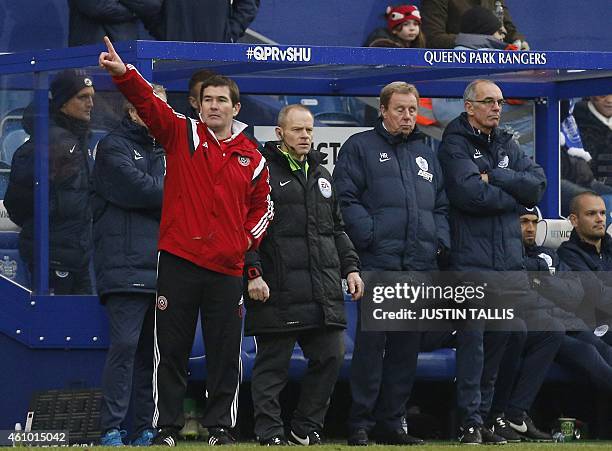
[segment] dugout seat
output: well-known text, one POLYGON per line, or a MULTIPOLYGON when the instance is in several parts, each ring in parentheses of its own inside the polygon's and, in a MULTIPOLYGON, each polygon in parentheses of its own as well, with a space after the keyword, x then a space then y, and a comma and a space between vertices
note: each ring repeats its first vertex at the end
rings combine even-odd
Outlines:
MULTIPOLYGON (((418 357, 417 372, 417 379, 430 381, 453 380, 455 373, 455 349, 438 349, 431 352, 421 352, 418 357)), ((345 352, 344 361, 340 371, 339 380, 348 380, 354 346, 354 335, 357 323, 357 317, 358 311, 356 302, 348 301, 344 302, 347 316, 347 329, 345 335, 345 352)), ((198 318, 196 334, 189 361, 189 379, 198 381, 206 379, 206 354, 200 327, 200 323, 198 318)), ((254 359, 256 355, 256 340, 252 337, 243 337, 241 354, 242 362, 243 380, 251 380, 254 359)), ((289 372, 289 378, 293 380, 300 379, 307 368, 307 362, 301 349, 296 345, 291 358, 289 372)))
MULTIPOLYGON (((455 349, 447 348, 441 348, 433 351, 419 352, 416 380, 437 381, 452 381, 455 376, 455 349)), ((571 223, 564 219, 541 219, 538 224, 536 239, 537 244, 549 247, 556 248, 564 241, 568 239, 572 229, 571 223)), ((345 355, 339 378, 343 380, 348 380, 354 347, 354 336, 357 323, 358 308, 356 303, 346 299, 345 304, 347 319, 347 328, 345 336, 345 355)), ((204 380, 206 375, 205 368, 205 352, 199 322, 189 364, 190 378, 194 380, 204 380)), ((256 352, 256 342, 254 337, 243 337, 242 352, 243 380, 250 380, 256 352)), ((307 366, 302 350, 296 345, 291 359, 289 374, 290 379, 299 379, 304 372, 307 366)), ((560 381, 572 380, 571 374, 555 364, 549 373, 549 379, 560 381)))
POLYGON ((573 228, 570 221, 566 219, 542 219, 538 222, 536 234, 536 245, 541 246, 548 247, 553 249, 557 249, 561 243, 568 240, 573 228))

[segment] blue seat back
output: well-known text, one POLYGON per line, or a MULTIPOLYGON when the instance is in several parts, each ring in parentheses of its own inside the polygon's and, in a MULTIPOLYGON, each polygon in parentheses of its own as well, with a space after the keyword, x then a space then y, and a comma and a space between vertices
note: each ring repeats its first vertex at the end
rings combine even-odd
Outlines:
POLYGON ((11 131, 4 135, 0 139, 0 160, 8 165, 10 165, 12 161, 12 158, 15 152, 22 144, 26 142, 29 136, 23 129, 17 129, 11 131))

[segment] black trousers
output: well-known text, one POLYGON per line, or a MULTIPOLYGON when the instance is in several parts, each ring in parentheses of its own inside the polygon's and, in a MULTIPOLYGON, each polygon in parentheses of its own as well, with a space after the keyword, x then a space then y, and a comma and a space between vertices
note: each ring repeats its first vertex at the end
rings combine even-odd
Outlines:
POLYGON ((312 431, 321 431, 334 387, 343 361, 344 351, 344 329, 320 328, 298 332, 260 335, 256 337, 257 351, 253 369, 251 388, 254 407, 255 433, 260 440, 265 440, 277 435, 284 435, 284 427, 281 416, 279 397, 288 380, 289 362, 297 341, 300 346, 308 362, 308 368, 302 380, 299 400, 292 417, 291 429, 302 438, 312 431))
POLYGON ((365 331, 361 330, 361 312, 359 311, 355 335, 355 342, 350 373, 350 383, 352 402, 347 425, 351 431, 362 428, 371 431, 376 426, 382 434, 402 428, 402 418, 405 414, 406 404, 409 400, 416 373, 417 361, 421 337, 421 332, 397 332, 365 331))
POLYGON ((152 424, 156 427, 181 429, 184 424, 183 401, 187 384, 188 361, 194 338, 198 315, 200 313, 206 356, 207 375, 206 384, 206 403, 202 423, 206 427, 234 427, 237 419, 238 393, 241 376, 242 302, 242 278, 223 274, 205 269, 177 256, 161 251, 158 262, 157 299, 155 311, 153 390, 155 406, 152 424))
POLYGON ((483 322, 483 330, 458 330, 456 336, 457 347, 456 356, 456 385, 457 405, 461 426, 466 427, 484 424, 480 412, 484 410, 488 411, 493 398, 494 388, 500 363, 503 357, 506 344, 510 336, 510 332, 496 331, 485 331, 483 322))
MULTIPOLYGON (((612 347, 602 339, 596 336, 590 331, 581 331, 577 332, 570 332, 564 337, 560 348, 555 360, 561 365, 584 372, 598 388, 603 389, 612 395, 612 347)), ((606 335, 610 335, 609 331, 606 335)))
POLYGON ((520 331, 515 331, 510 334, 499 369, 491 409, 484 409, 481 405, 481 416, 485 419, 490 413, 492 421, 497 415, 504 413, 506 417, 512 420, 521 421, 529 410, 546 378, 547 373, 562 343, 565 333, 560 331, 530 331, 526 328, 520 331))
POLYGON ((131 399, 133 419, 133 431, 136 435, 145 429, 151 428, 153 411, 152 378, 153 354, 153 310, 155 298, 154 293, 119 293, 105 296, 105 307, 109 321, 110 344, 102 377, 102 389, 103 397, 100 415, 100 428, 103 433, 113 428, 121 429, 125 423, 131 399))

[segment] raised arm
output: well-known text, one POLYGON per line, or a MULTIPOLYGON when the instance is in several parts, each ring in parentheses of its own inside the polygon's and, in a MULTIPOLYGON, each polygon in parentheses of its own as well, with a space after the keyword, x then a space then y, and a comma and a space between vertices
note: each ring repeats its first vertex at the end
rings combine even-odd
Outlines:
POLYGON ((186 133, 187 127, 187 120, 184 115, 177 113, 163 100, 155 94, 152 87, 138 72, 133 66, 124 64, 108 37, 104 37, 104 41, 107 47, 107 51, 100 54, 99 63, 113 78, 114 83, 127 99, 133 104, 142 120, 148 127, 151 134, 159 141, 170 155, 177 147, 169 144, 176 139, 177 135, 186 133))

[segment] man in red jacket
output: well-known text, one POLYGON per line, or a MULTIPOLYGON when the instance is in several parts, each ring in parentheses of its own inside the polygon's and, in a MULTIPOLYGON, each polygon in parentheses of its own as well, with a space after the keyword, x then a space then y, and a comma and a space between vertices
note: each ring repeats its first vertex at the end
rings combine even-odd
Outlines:
POLYGON ((200 120, 188 118, 173 111, 169 105, 154 94, 151 85, 130 65, 124 64, 106 36, 107 52, 100 53, 99 64, 110 73, 118 88, 135 107, 152 134, 167 151, 167 168, 160 233, 155 328, 153 391, 155 406, 153 426, 160 428, 154 444, 175 446, 178 432, 184 424, 182 405, 187 383, 187 363, 194 336, 198 311, 201 315, 207 359, 207 402, 202 422, 209 430, 209 445, 229 444, 234 441, 228 430, 236 425, 240 367, 242 292, 242 275, 245 252, 258 246, 273 215, 267 165, 256 145, 242 133, 246 125, 234 120, 240 109, 238 88, 231 79, 221 76, 210 77, 203 83, 200 94, 200 120))

